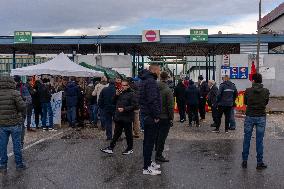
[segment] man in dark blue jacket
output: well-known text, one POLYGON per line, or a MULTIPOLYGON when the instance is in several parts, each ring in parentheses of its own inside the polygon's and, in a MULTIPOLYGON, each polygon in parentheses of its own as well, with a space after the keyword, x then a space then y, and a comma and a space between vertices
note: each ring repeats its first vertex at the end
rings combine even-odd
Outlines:
POLYGON ((75 127, 76 119, 76 108, 78 101, 79 89, 73 78, 70 82, 68 82, 67 86, 64 92, 65 94, 66 100, 67 112, 67 116, 68 122, 70 127, 74 128, 75 127))
POLYGON ((108 87, 104 88, 100 94, 98 102, 98 105, 101 110, 101 114, 103 114, 103 123, 101 123, 105 126, 106 132, 107 140, 112 140, 112 125, 113 117, 115 110, 115 104, 113 104, 113 98, 114 98, 116 93, 115 82, 112 80, 111 80, 108 87))
POLYGON ((144 70, 141 77, 140 92, 140 104, 141 112, 144 116, 144 134, 143 149, 144 163, 143 174, 152 175, 158 175, 162 172, 156 169, 161 167, 155 163, 151 161, 152 153, 154 146, 158 130, 158 126, 160 118, 159 118, 161 111, 161 102, 160 91, 157 83, 157 79, 160 73, 160 69, 159 65, 150 65, 149 70, 144 70))
POLYGON ((189 87, 186 89, 185 94, 186 101, 188 109, 189 124, 190 128, 192 125, 193 117, 195 118, 196 122, 196 127, 200 127, 198 113, 198 109, 200 97, 200 93, 197 87, 195 86, 193 81, 191 79, 189 82, 189 87))
POLYGON ((227 75, 223 77, 223 80, 224 82, 220 84, 220 85, 217 96, 218 112, 218 121, 216 127, 217 128, 212 131, 218 133, 219 133, 219 130, 221 123, 223 112, 225 115, 225 132, 228 133, 232 107, 235 106, 235 101, 237 97, 238 93, 235 84, 231 82, 228 75, 227 75))

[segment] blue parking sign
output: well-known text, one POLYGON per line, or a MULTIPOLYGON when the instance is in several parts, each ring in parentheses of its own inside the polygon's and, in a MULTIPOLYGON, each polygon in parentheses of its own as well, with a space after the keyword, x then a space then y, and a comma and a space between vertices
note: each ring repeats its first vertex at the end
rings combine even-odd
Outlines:
POLYGON ((239 79, 248 79, 248 67, 239 67, 239 79))
POLYGON ((239 68, 237 67, 230 67, 230 78, 233 79, 238 79, 239 77, 239 68))

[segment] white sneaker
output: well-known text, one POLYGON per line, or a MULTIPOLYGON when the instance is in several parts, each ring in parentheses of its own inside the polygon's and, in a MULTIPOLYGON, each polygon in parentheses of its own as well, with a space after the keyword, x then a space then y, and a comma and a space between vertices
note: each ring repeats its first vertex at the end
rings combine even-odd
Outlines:
POLYGON ((152 175, 153 176, 162 174, 161 173, 161 171, 153 169, 150 165, 150 167, 147 168, 149 169, 143 169, 143 174, 146 175, 152 175))
POLYGON ((113 154, 113 150, 108 147, 104 149, 99 149, 103 152, 109 154, 113 154))
POLYGON ((50 131, 57 131, 57 129, 51 128, 47 129, 50 131))
POLYGON ((121 154, 125 155, 129 155, 133 153, 133 150, 126 150, 121 154))
POLYGON ((158 164, 154 162, 152 162, 150 167, 154 169, 155 170, 157 170, 161 168, 162 167, 158 164))

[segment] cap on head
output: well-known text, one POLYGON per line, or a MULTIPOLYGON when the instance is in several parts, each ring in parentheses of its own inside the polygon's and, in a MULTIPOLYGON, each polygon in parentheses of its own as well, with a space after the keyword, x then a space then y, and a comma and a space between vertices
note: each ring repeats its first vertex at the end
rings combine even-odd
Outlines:
POLYGON ((204 79, 202 75, 199 75, 198 78, 198 80, 204 81, 202 80, 204 79))

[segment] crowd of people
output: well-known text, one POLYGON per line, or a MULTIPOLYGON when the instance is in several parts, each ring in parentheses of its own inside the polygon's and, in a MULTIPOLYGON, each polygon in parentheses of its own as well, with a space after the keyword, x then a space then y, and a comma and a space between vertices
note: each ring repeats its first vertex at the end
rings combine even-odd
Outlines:
MULTIPOLYGON (((23 120, 26 119, 27 132, 35 132, 35 128, 31 128, 31 115, 34 110, 36 129, 40 128, 40 117, 42 124, 42 130, 47 131, 56 131, 53 122, 53 114, 51 106, 51 98, 52 94, 59 91, 63 91, 62 106, 62 112, 66 114, 69 127, 77 130, 84 126, 87 118, 91 127, 96 128, 100 127, 106 134, 106 138, 110 144, 100 150, 105 153, 113 155, 116 144, 124 132, 126 137, 127 147, 121 154, 126 155, 134 154, 133 138, 139 138, 144 132, 143 149, 143 155, 144 159, 143 174, 150 175, 161 175, 161 167, 157 162, 170 162, 163 153, 166 140, 174 119, 174 96, 177 103, 181 123, 185 122, 188 114, 189 127, 195 126, 200 127, 200 122, 205 122, 206 110, 206 103, 211 107, 213 122, 210 127, 214 127, 213 132, 219 133, 223 113, 225 117, 225 132, 227 133, 231 130, 235 130, 236 126, 234 118, 234 111, 235 103, 238 93, 235 85, 230 81, 229 76, 224 76, 223 81, 218 88, 215 82, 211 80, 207 82, 199 75, 197 85, 190 79, 180 80, 173 91, 168 84, 169 76, 167 72, 160 72, 160 66, 152 63, 148 70, 144 70, 139 73, 139 78, 123 78, 109 79, 105 77, 88 80, 83 80, 74 77, 68 78, 58 78, 52 84, 49 78, 28 78, 24 85, 19 77, 15 78, 0 76, 0 140, 1 144, 0 151, 0 170, 7 170, 7 145, 10 133, 12 137, 17 170, 26 168, 22 158, 21 148, 23 147, 25 126, 23 120), (152 153, 155 148, 155 161, 152 158, 152 153)), ((263 161, 263 139, 265 128, 265 108, 269 99, 269 91, 263 88, 261 74, 254 74, 252 88, 247 89, 245 95, 245 102, 247 109, 245 122, 242 166, 246 169, 253 126, 256 125, 257 135, 257 169, 267 168, 263 161)))

